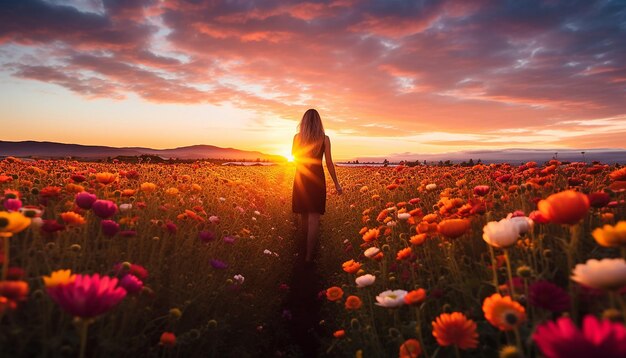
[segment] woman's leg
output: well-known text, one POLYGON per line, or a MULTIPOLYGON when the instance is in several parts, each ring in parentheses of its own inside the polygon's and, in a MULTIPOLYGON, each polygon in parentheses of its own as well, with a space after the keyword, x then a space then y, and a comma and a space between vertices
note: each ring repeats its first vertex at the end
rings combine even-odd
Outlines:
POLYGON ((320 213, 309 213, 308 216, 307 244, 307 250, 305 260, 307 262, 313 261, 313 255, 317 242, 319 231, 320 213))

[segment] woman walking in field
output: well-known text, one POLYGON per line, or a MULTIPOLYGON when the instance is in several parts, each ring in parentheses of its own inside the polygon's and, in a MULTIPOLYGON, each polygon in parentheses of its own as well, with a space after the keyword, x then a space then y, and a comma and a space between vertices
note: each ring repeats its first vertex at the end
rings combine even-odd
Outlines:
POLYGON ((332 159, 330 139, 326 136, 320 115, 315 109, 308 109, 304 114, 298 126, 299 132, 294 136, 292 150, 296 165, 296 172, 294 180, 292 200, 292 212, 301 214, 301 222, 304 228, 306 240, 306 247, 305 262, 310 264, 313 260, 313 253, 315 249, 319 232, 320 215, 325 214, 326 194, 326 182, 321 157, 325 157, 327 169, 333 181, 338 194, 342 194, 343 190, 338 181, 332 159))

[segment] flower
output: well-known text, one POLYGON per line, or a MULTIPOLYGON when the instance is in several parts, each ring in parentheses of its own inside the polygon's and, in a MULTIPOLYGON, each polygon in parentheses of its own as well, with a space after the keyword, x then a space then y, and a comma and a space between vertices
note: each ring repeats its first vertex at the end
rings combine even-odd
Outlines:
POLYGON ((122 277, 128 274, 132 274, 141 280, 146 280, 148 277, 148 272, 143 266, 136 264, 132 264, 128 262, 124 262, 122 263, 118 263, 114 265, 113 270, 118 277, 122 277))
POLYGON ((620 323, 615 323, 608 320, 601 321, 592 315, 586 315, 583 320, 582 330, 579 330, 569 317, 561 317, 555 321, 550 321, 539 326, 532 337, 544 356, 548 358, 576 357, 589 357, 618 358, 626 356, 626 328, 620 323))
POLYGON ((116 204, 111 201, 107 200, 97 200, 92 204, 92 209, 96 216, 101 217, 99 218, 106 219, 112 217, 116 213, 118 209, 116 204))
POLYGON ((404 298, 408 291, 402 290, 388 290, 379 294, 376 298, 377 302, 375 303, 376 305, 388 308, 393 308, 402 306, 404 303, 404 298))
POLYGON ((496 293, 484 300, 482 308, 486 319, 494 326, 503 331, 509 331, 515 329, 526 320, 525 308, 517 302, 512 300, 510 296, 501 296, 500 294, 496 293))
POLYGON ((365 274, 356 278, 355 281, 357 285, 357 287, 361 288, 366 287, 372 285, 375 281, 376 277, 373 275, 369 274, 365 274))
POLYGON ((370 242, 378 238, 379 234, 380 233, 378 228, 374 228, 376 229, 371 229, 364 233, 362 237, 363 241, 368 242, 370 242))
POLYGON ((343 338, 345 335, 345 330, 338 330, 334 332, 333 335, 336 338, 343 338))
POLYGON ((477 185, 479 186, 475 186, 473 190, 474 194, 478 196, 484 196, 488 194, 490 190, 490 186, 486 185, 477 185))
POLYGON ((437 227, 439 233, 446 237, 454 239, 462 235, 469 230, 470 226, 469 220, 463 219, 448 219, 440 222, 437 227))
POLYGON ((362 303, 361 299, 357 296, 351 295, 352 296, 348 296, 346 300, 345 305, 346 310, 356 310, 362 307, 362 303))
POLYGON ((565 224, 572 225, 577 223, 586 216, 589 210, 590 206, 589 198, 585 194, 572 190, 567 190, 551 195, 546 199, 538 202, 538 210, 551 222, 558 224, 565 224))
POLYGON ((404 213, 399 213, 397 214, 397 218, 400 220, 406 220, 410 218, 411 216, 411 214, 406 212, 402 212, 404 213))
POLYGON ((70 211, 60 214, 60 215, 64 223, 68 224, 69 225, 81 225, 85 223, 85 221, 84 217, 77 213, 70 211))
POLYGON ((379 248, 375 247, 370 247, 364 251, 364 256, 371 258, 375 257, 377 254, 381 252, 381 251, 379 248))
POLYGON ((62 309, 75 316, 82 318, 92 318, 100 315, 108 311, 121 302, 126 295, 126 290, 121 287, 117 287, 118 279, 95 274, 93 275, 76 275, 75 280, 66 284, 61 284, 46 288, 49 295, 62 309))
POLYGON ((170 332, 163 332, 160 338, 159 343, 161 345, 168 348, 174 347, 176 343, 176 337, 174 333, 170 332))
POLYGON ((597 208, 601 208, 606 206, 611 200, 610 196, 607 193, 603 192, 594 192, 589 194, 588 195, 589 200, 591 206, 597 208))
POLYGON ((416 305, 422 303, 426 298, 426 291, 422 288, 418 288, 420 289, 410 291, 405 295, 404 300, 405 304, 410 305, 416 305))
POLYGON ((216 239, 215 235, 212 232, 207 230, 204 230, 199 232, 198 237, 201 242, 206 243, 207 243, 216 239))
POLYGON ((140 185, 140 190, 148 194, 153 193, 157 188, 156 184, 148 182, 145 182, 140 185))
POLYGON ((437 187, 437 185, 433 183, 426 185, 425 188, 426 190, 431 191, 435 190, 437 187))
POLYGON ((143 282, 138 278, 135 276, 131 274, 127 274, 122 277, 119 282, 119 286, 123 288, 127 291, 128 294, 135 294, 141 291, 143 287, 143 282))
POLYGON ((46 288, 50 288, 55 287, 59 285, 73 283, 77 276, 72 274, 71 270, 57 270, 52 272, 50 276, 42 276, 46 288))
POLYGON ((87 210, 92 208, 92 206, 97 199, 97 196, 88 192, 83 191, 75 195, 75 202, 78 207, 87 210))
POLYGON ((509 247, 515 244, 519 236, 518 225, 514 222, 508 219, 503 219, 497 222, 495 221, 488 222, 483 228, 483 238, 489 245, 500 248, 504 248, 509 247))
POLYGON ((7 308, 12 310, 16 308, 18 303, 26 300, 29 292, 29 286, 27 282, 23 281, 0 281, 0 313, 2 313, 6 307, 7 308))
POLYGON ((27 228, 31 224, 31 219, 30 219, 19 212, 0 212, 0 237, 10 237, 14 234, 18 233, 27 228))
POLYGON ((525 234, 531 230, 534 224, 533 220, 525 216, 517 216, 511 217, 511 213, 507 218, 508 220, 517 227, 519 235, 524 234, 525 234))
POLYGON ((620 169, 618 169, 610 173, 609 176, 612 180, 617 181, 626 181, 626 167, 620 169))
POLYGON ((17 211, 22 207, 22 203, 20 199, 16 198, 9 198, 4 200, 3 204, 6 210, 9 211, 17 211))
POLYGON ((100 183, 100 184, 107 185, 112 183, 118 178, 115 174, 107 172, 103 172, 101 173, 97 173, 96 176, 96 181, 100 183))
POLYGON ((626 285, 626 261, 620 257, 616 259, 605 259, 599 260, 593 259, 587 260, 585 264, 577 264, 574 269, 571 278, 574 281, 586 286, 599 289, 612 290, 619 289, 626 285))
POLYGON ((101 223, 101 229, 104 235, 109 236, 114 236, 118 232, 120 228, 119 224, 112 220, 102 220, 101 223))
POLYGON ((216 259, 211 259, 210 262, 211 266, 215 269, 225 269, 229 266, 224 262, 216 259))
POLYGON ((361 265, 360 263, 353 260, 348 260, 342 264, 342 267, 345 272, 353 274, 354 273, 358 272, 361 267, 361 265))
POLYGON ((542 280, 535 282, 529 286, 529 301, 531 305, 545 309, 552 312, 564 312, 569 310, 571 305, 571 300, 567 292, 560 287, 546 280, 542 280))
POLYGON ((626 221, 619 221, 615 226, 605 225, 601 228, 597 228, 593 230, 592 235, 597 243, 602 246, 607 247, 615 247, 626 246, 626 221))
POLYGON ((433 335, 440 346, 446 346, 455 345, 462 349, 476 348, 478 344, 478 333, 476 332, 477 326, 473 320, 469 319, 463 314, 459 312, 454 312, 450 314, 444 312, 432 322, 433 330, 433 335))
POLYGON ((412 338, 407 340, 399 347, 399 358, 416 358, 420 356, 422 352, 421 346, 418 340, 412 338))
POLYGON ((328 288, 326 291, 326 296, 329 301, 335 301, 340 300, 343 296, 344 292, 343 291, 340 287, 335 286, 328 288))
POLYGON ((409 259, 411 257, 412 251, 410 247, 405 247, 407 248, 402 249, 397 252, 397 255, 396 260, 400 261, 401 260, 409 259))

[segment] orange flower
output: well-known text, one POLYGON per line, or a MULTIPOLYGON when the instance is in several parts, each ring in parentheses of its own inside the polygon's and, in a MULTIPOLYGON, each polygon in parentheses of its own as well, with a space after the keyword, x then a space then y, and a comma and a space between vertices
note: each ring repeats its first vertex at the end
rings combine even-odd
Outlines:
POLYGON ((135 195, 137 190, 131 189, 123 189, 121 193, 122 196, 129 197, 135 195))
POLYGON ((343 291, 340 287, 334 286, 329 288, 326 291, 326 296, 329 301, 335 301, 340 300, 343 296, 343 291))
POLYGON ((378 239, 379 235, 379 230, 378 228, 374 228, 369 230, 363 234, 362 239, 366 242, 370 242, 376 239, 378 239))
POLYGON ((626 181, 626 167, 619 169, 612 172, 609 175, 610 178, 615 181, 626 181))
POLYGON ((62 188, 57 186, 46 186, 40 190, 39 195, 44 198, 50 198, 57 197, 61 194, 62 188))
POLYGON ((85 223, 85 221, 84 217, 79 214, 72 211, 68 211, 61 214, 60 215, 62 219, 66 224, 71 225, 81 225, 85 223))
POLYGON ((427 235, 425 234, 418 234, 410 237, 410 243, 418 246, 424 243, 427 237, 427 235))
POLYGON ((357 296, 351 295, 352 296, 348 296, 346 300, 345 305, 346 310, 356 310, 362 307, 362 303, 361 299, 357 296))
POLYGON ((410 258, 412 251, 410 247, 408 247, 398 251, 396 260, 402 260, 410 258))
POLYGON ((160 345, 170 348, 175 346, 176 342, 176 336, 171 332, 163 332, 160 338, 160 345))
POLYGON ((80 185, 72 183, 68 183, 65 187, 67 193, 74 194, 84 191, 84 187, 80 185))
POLYGON ((446 346, 455 345, 462 349, 476 348, 478 344, 478 333, 476 332, 477 326, 473 320, 469 319, 463 314, 459 312, 454 312, 450 314, 444 312, 432 322, 433 330, 433 335, 440 346, 446 346))
POLYGON ((29 292, 29 287, 27 282, 23 281, 0 281, 0 299, 4 299, 0 301, 0 313, 6 308, 11 309, 16 309, 18 302, 26 300, 29 292))
POLYGON ((426 298, 426 292, 423 288, 419 288, 419 289, 408 292, 404 297, 405 304, 410 305, 414 305, 422 303, 426 298))
POLYGON ((526 320, 525 308, 517 302, 512 300, 510 296, 501 296, 500 294, 496 293, 484 300, 482 307, 486 318, 492 325, 503 331, 509 331, 515 329, 526 320))
POLYGON ((408 339, 400 346, 399 353, 399 358, 416 358, 420 356, 422 352, 421 346, 418 340, 414 339, 408 339))
POLYGON ((435 214, 429 214, 423 217, 423 221, 426 221, 428 223, 432 223, 437 219, 437 215, 435 214))
POLYGON ((101 173, 97 173, 96 176, 96 181, 101 184, 106 185, 113 183, 117 178, 115 174, 107 172, 103 172, 101 173))
POLYGON ((608 188, 615 192, 621 192, 626 190, 626 180, 622 181, 616 181, 612 183, 608 188))
POLYGON ((342 265, 342 267, 345 272, 353 274, 354 273, 359 272, 357 271, 361 268, 361 264, 360 263, 353 260, 351 260, 344 262, 342 265))
POLYGON ((590 207, 590 203, 587 195, 573 190, 568 190, 550 195, 547 199, 539 201, 538 206, 539 211, 551 222, 558 224, 565 224, 572 225, 577 223, 587 215, 590 207))
POLYGON ((393 190, 397 188, 398 188, 398 184, 393 183, 388 185, 387 185, 386 189, 389 190, 393 190))
POLYGON ((345 335, 345 330, 338 330, 334 332, 333 335, 336 338, 343 338, 345 335))
POLYGON ((145 182, 140 185, 140 189, 141 191, 149 194, 154 192, 157 188, 156 184, 148 182, 145 182))
POLYGON ((470 226, 469 220, 463 219, 448 219, 441 221, 438 225, 438 232, 445 236, 449 238, 456 238, 462 235, 469 230, 470 226))

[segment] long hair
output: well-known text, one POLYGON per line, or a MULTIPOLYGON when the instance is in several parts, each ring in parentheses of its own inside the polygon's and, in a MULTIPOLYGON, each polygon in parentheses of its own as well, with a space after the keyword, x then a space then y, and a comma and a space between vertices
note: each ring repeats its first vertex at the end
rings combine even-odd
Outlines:
POLYGON ((304 114, 298 126, 299 136, 299 151, 304 154, 308 154, 312 155, 320 149, 325 139, 325 131, 319 113, 314 109, 308 109, 304 114))

